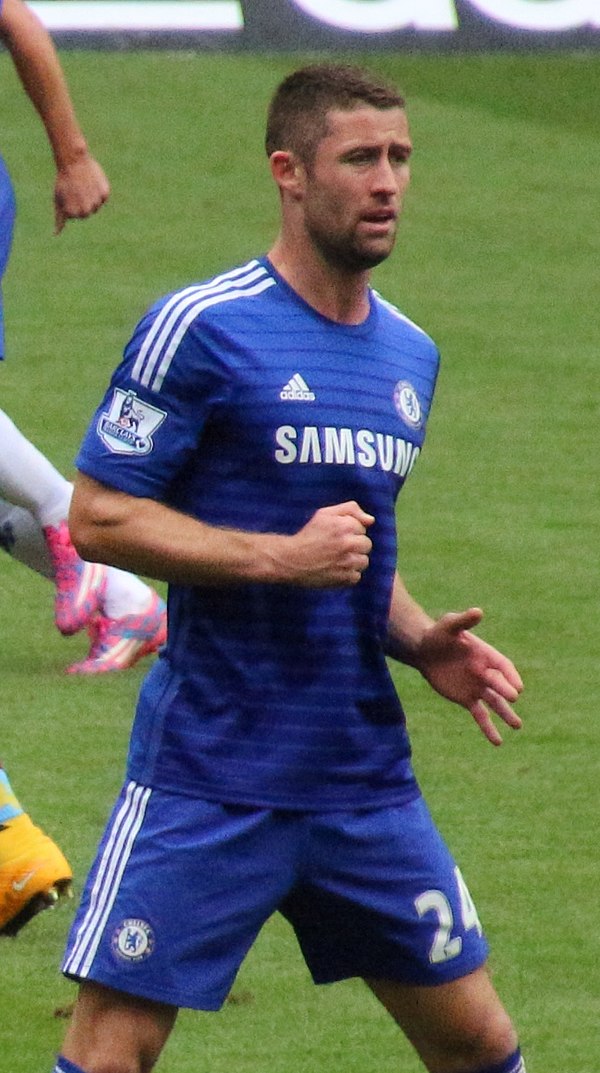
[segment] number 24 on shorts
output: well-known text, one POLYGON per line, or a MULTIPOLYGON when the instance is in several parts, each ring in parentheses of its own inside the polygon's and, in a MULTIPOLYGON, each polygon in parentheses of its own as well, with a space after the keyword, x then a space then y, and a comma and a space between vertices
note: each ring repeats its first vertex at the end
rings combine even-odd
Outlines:
MULTIPOLYGON (((415 906, 420 918, 429 912, 435 912, 438 919, 438 925, 429 955, 430 963, 437 964, 452 959, 461 953, 463 941, 461 936, 452 936, 454 917, 449 900, 441 890, 432 889, 424 892, 415 899, 415 906)), ((460 901, 462 923, 464 931, 475 929, 482 936, 482 927, 474 904, 459 868, 455 867, 455 875, 460 901)))

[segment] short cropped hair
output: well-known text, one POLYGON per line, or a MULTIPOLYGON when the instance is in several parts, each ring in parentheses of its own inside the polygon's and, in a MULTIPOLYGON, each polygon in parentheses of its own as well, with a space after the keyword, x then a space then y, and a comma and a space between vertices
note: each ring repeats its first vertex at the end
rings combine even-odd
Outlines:
POLYGON ((275 92, 268 111, 265 144, 267 156, 278 150, 292 151, 307 166, 313 162, 318 144, 327 132, 327 113, 334 108, 349 112, 363 103, 379 109, 404 108, 405 101, 396 88, 364 69, 347 64, 323 63, 308 66, 295 71, 284 79, 275 92))

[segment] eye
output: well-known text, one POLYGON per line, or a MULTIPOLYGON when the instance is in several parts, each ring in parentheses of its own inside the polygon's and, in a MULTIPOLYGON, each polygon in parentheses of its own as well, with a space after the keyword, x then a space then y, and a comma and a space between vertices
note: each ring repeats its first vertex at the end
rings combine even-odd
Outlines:
POLYGON ((399 147, 399 148, 390 150, 390 162, 395 165, 402 165, 407 163, 411 155, 411 148, 407 147, 399 147))
POLYGON ((359 165, 372 163, 377 157, 377 151, 369 148, 360 148, 352 151, 345 155, 344 160, 349 163, 359 165))

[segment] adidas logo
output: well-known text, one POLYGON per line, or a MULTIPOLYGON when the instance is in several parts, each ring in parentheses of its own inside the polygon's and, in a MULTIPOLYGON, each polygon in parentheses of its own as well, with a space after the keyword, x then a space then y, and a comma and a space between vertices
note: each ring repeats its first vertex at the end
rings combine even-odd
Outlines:
POLYGON ((297 372, 283 388, 280 393, 281 400, 306 401, 314 401, 316 397, 314 393, 310 389, 300 374, 297 372))

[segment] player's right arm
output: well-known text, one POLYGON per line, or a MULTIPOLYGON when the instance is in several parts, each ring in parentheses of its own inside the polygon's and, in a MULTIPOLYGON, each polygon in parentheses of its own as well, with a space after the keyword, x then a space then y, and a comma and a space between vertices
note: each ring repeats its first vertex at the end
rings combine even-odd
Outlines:
POLYGON ((76 480, 69 521, 71 537, 80 554, 89 561, 102 562, 171 583, 217 586, 250 582, 294 585, 300 587, 323 588, 350 586, 357 583, 368 565, 371 543, 366 530, 375 520, 353 501, 319 509, 297 533, 290 535, 248 532, 209 525, 155 500, 126 494, 80 473, 76 480))
POLYGON ((0 38, 8 50, 22 85, 40 116, 51 146, 56 166, 56 176, 54 193, 55 211, 55 229, 58 234, 68 218, 84 218, 97 211, 109 196, 109 183, 101 167, 91 155, 77 119, 64 74, 50 35, 34 12, 20 0, 3 0, 0 10, 0 38))

